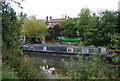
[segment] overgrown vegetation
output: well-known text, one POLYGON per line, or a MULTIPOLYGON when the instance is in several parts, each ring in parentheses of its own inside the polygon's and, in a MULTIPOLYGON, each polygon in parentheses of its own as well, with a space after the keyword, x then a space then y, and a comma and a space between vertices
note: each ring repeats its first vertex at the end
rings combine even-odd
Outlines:
MULTIPOLYGON (((15 11, 14 10, 8 2, 3 2, 2 5, 3 8, 0 11, 2 15, 2 42, 3 50, 2 48, 3 55, 2 60, 3 58, 3 63, 6 68, 7 65, 8 69, 3 67, 3 79, 41 79, 45 77, 42 73, 37 71, 36 65, 32 63, 30 59, 26 55, 20 56, 21 51, 19 50, 21 42, 19 39, 20 39, 21 31, 27 36, 31 36, 31 38, 37 39, 41 38, 41 42, 38 43, 44 43, 45 41, 44 37, 47 35, 47 28, 44 22, 33 17, 30 19, 26 18, 27 15, 22 13, 18 16, 17 16, 15 11), (9 69, 10 71, 5 71, 9 69)), ((87 8, 83 8, 85 9, 82 9, 78 16, 78 18, 72 19, 68 19, 66 18, 61 21, 60 26, 56 26, 50 30, 49 31, 49 36, 55 40, 57 40, 57 36, 61 36, 61 30, 63 35, 67 37, 82 37, 84 40, 79 44, 82 45, 86 45, 103 46, 107 46, 110 48, 116 49, 120 49, 120 23, 116 21, 120 21, 120 13, 118 12, 110 11, 106 10, 99 13, 100 16, 98 16, 94 13, 93 13, 87 8), (61 29, 62 27, 63 31, 61 29)), ((65 61, 66 68, 68 77, 74 79, 114 79, 118 78, 118 76, 117 69, 112 68, 107 65, 103 60, 99 59, 99 57, 91 56, 89 60, 85 61, 82 56, 78 56, 79 60, 77 62, 73 60, 69 63, 65 61)), ((115 59, 114 59, 118 64, 119 62, 119 56, 115 59)), ((57 44, 55 43, 51 42, 54 44, 57 44)))
POLYGON ((101 57, 95 56, 90 56, 90 57, 86 59, 87 58, 79 55, 78 54, 78 59, 76 62, 75 60, 71 58, 71 61, 69 62, 63 60, 64 64, 65 64, 65 68, 67 71, 67 73, 66 73, 68 77, 71 77, 71 79, 79 79, 83 80, 98 79, 118 79, 118 68, 113 68, 109 66, 108 65, 108 64, 105 60, 101 59, 99 58, 101 57))
POLYGON ((120 42, 119 44, 120 38, 120 25, 118 24, 120 12, 115 11, 111 11, 107 10, 99 12, 99 16, 97 15, 95 14, 97 13, 93 13, 88 9, 90 8, 83 8, 78 15, 78 18, 73 19, 65 18, 61 21, 60 25, 63 29, 62 33, 63 33, 64 36, 69 37, 79 37, 83 38, 82 43, 83 41, 83 45, 87 45, 90 46, 88 45, 101 46, 108 46, 109 48, 116 49, 120 49, 120 42))
MULTIPOLYGON (((4 54, 3 59, 4 57, 3 61, 4 59, 4 66, 8 66, 10 70, 11 68, 13 73, 17 78, 18 79, 35 79, 36 80, 45 78, 45 75, 41 72, 43 71, 37 70, 39 69, 38 66, 33 63, 32 62, 28 56, 26 55, 24 55, 20 56, 15 53, 13 54, 11 54, 11 52, 7 50, 7 51, 2 54, 4 54)), ((4 76, 7 75, 5 76, 9 75, 9 73, 7 73, 3 72, 3 78, 4 80, 4 78, 7 79, 12 79, 8 77, 10 76, 7 77, 9 78, 5 78, 4 76)), ((14 51, 13 48, 12 50, 14 51)), ((4 72, 4 67, 3 70, 4 72)))
MULTIPOLYGON (((3 47, 2 52, 3 56, 2 54, 2 62, 4 67, 5 65, 5 67, 1 68, 3 69, 2 78, 3 79, 8 79, 6 80, 11 79, 38 79, 36 80, 43 78, 44 78, 44 76, 41 71, 38 74, 38 68, 36 68, 36 65, 34 65, 28 56, 25 55, 21 56, 20 55, 21 51, 20 50, 21 41, 20 40, 20 36, 21 32, 20 34, 21 25, 24 19, 18 19, 18 18, 15 11, 14 10, 11 6, 9 2, 2 2, 2 7, 3 7, 0 11, 0 12, 2 15, 2 36, 3 34, 2 39, 3 45, 2 45, 3 47), (6 66, 9 67, 5 69, 6 66)), ((22 14, 22 13, 20 14, 24 16, 26 16, 22 14)))

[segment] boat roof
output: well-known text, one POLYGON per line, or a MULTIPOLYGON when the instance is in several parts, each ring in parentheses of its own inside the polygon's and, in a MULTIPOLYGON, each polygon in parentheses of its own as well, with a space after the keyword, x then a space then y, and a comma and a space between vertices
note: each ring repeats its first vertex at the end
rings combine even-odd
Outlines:
POLYGON ((95 48, 95 46, 83 46, 73 45, 63 45, 51 44, 23 44, 25 45, 29 45, 42 46, 53 46, 66 47, 80 47, 84 48, 85 47, 85 48, 92 47, 90 48, 95 48))

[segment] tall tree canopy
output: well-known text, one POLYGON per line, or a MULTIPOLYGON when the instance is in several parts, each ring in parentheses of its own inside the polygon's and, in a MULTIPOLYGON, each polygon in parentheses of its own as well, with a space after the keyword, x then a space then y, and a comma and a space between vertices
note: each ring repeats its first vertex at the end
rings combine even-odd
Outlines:
POLYGON ((47 34, 47 30, 48 30, 46 25, 44 21, 40 20, 38 20, 34 17, 32 17, 29 19, 24 21, 23 25, 22 26, 21 32, 25 34, 27 36, 32 36, 40 38, 45 37, 47 34))
POLYGON ((120 35, 117 31, 117 24, 118 22, 117 13, 113 11, 104 10, 106 11, 103 11, 99 14, 101 15, 100 20, 100 26, 98 30, 98 32, 97 39, 98 37, 97 41, 98 41, 100 45, 109 46, 111 48, 118 48, 118 42, 120 39, 120 35))
POLYGON ((79 14, 78 15, 78 19, 76 23, 77 29, 78 27, 78 31, 80 35, 80 38, 81 36, 84 40, 85 41, 87 42, 88 45, 88 41, 90 44, 92 37, 93 39, 93 35, 97 29, 96 28, 98 23, 98 19, 95 13, 93 15, 92 12, 87 8, 83 8, 79 14))
POLYGON ((10 3, 6 2, 2 2, 2 10, 0 10, 0 12, 2 15, 2 35, 3 47, 8 47, 6 48, 10 47, 14 47, 18 44, 19 40, 19 31, 20 27, 17 21, 18 21, 16 13, 12 7, 11 8, 10 3))
POLYGON ((61 28, 63 29, 62 34, 67 37, 77 37, 77 28, 75 27, 75 23, 73 19, 65 18, 64 17, 60 23, 61 28))
POLYGON ((65 36, 72 37, 79 36, 77 37, 81 37, 85 40, 82 41, 84 45, 88 45, 103 46, 108 46, 109 48, 120 49, 120 41, 119 43, 120 39, 120 35, 119 31, 120 27, 119 23, 120 17, 119 19, 120 15, 120 12, 110 11, 109 10, 101 11, 99 14, 98 12, 99 16, 96 15, 96 13, 92 13, 89 9, 90 8, 83 8, 78 15, 78 18, 75 19, 75 21, 71 20, 66 18, 61 21, 61 27, 65 29, 61 32, 63 32, 65 36))

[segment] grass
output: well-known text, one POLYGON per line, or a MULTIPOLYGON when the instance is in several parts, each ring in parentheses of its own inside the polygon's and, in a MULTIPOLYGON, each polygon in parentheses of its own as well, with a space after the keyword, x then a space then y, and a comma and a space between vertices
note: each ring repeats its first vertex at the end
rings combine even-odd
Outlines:
POLYGON ((13 80, 18 81, 18 76, 17 78, 15 71, 14 73, 13 68, 12 70, 10 66, 5 64, 6 63, 3 63, 2 68, 3 68, 2 71, 2 77, 3 81, 4 79, 8 81, 8 80, 15 79, 13 80))

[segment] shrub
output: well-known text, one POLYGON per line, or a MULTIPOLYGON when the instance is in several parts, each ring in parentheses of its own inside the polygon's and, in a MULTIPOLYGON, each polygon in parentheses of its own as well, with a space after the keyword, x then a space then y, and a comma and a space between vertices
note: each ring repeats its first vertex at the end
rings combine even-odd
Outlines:
POLYGON ((63 60, 64 64, 65 64, 65 68, 67 71, 67 73, 66 74, 73 79, 85 79, 83 80, 92 79, 116 79, 117 77, 117 70, 110 67, 109 67, 107 63, 101 59, 99 58, 101 57, 93 56, 89 56, 89 59, 84 60, 86 59, 82 56, 78 55, 78 61, 74 61, 71 57, 71 61, 69 62, 67 62, 63 60))
POLYGON ((31 62, 30 58, 26 55, 24 55, 19 58, 20 65, 19 70, 17 74, 20 78, 25 79, 43 79, 44 77, 43 73, 41 72, 42 73, 38 72, 38 68, 36 68, 37 66, 31 62))
POLYGON ((14 75, 10 73, 3 73, 2 76, 3 81, 5 79, 7 79, 7 81, 11 79, 14 79, 15 81, 19 81, 18 78, 14 75))
MULTIPOLYGON (((9 51, 4 51, 4 55, 3 56, 5 65, 10 66, 11 70, 12 69, 16 76, 20 78, 21 79, 40 79, 44 78, 44 76, 41 70, 41 72, 38 72, 39 69, 35 66, 38 66, 34 64, 27 55, 24 55, 20 56, 9 51)), ((8 77, 9 77, 10 74, 8 74, 8 77)), ((7 74, 5 74, 6 75, 7 77, 7 74)))

